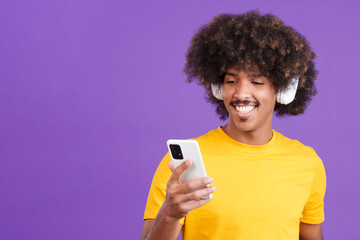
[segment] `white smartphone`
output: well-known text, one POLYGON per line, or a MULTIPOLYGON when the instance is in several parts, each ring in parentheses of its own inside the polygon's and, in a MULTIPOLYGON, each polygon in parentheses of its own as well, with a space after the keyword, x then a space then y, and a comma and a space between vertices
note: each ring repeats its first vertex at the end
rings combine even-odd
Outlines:
MULTIPOLYGON (((199 145, 196 140, 176 140, 172 139, 167 141, 167 145, 171 156, 174 167, 175 168, 177 167, 186 160, 192 160, 192 165, 182 174, 181 181, 185 182, 194 179, 201 178, 207 176, 199 145)), ((209 195, 202 197, 202 199, 211 199, 213 194, 209 194, 209 195)))

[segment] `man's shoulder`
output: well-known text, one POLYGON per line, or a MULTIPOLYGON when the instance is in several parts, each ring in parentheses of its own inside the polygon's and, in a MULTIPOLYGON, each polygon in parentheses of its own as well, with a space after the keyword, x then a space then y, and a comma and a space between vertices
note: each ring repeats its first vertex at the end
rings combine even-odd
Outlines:
POLYGON ((219 137, 221 137, 220 132, 219 134, 219 129, 221 127, 219 127, 215 129, 213 129, 202 135, 201 135, 196 138, 191 138, 195 140, 196 140, 200 142, 205 142, 213 140, 219 137))
POLYGON ((315 157, 318 157, 316 151, 311 147, 299 141, 300 140, 290 138, 280 133, 275 131, 278 142, 280 147, 283 147, 291 151, 295 151, 298 153, 300 153, 306 155, 311 155, 315 157))

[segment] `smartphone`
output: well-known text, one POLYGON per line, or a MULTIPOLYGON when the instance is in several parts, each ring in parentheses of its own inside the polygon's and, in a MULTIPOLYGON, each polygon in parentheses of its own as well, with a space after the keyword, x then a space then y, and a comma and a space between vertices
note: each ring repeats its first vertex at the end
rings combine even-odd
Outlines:
MULTIPOLYGON (((194 179, 201 178, 207 176, 199 145, 196 140, 176 140, 172 139, 167 141, 167 145, 171 156, 174 167, 175 168, 177 167, 186 160, 191 160, 192 164, 183 174, 180 181, 185 182, 194 179)), ((202 199, 211 199, 213 194, 209 194, 209 195, 202 197, 202 199)))

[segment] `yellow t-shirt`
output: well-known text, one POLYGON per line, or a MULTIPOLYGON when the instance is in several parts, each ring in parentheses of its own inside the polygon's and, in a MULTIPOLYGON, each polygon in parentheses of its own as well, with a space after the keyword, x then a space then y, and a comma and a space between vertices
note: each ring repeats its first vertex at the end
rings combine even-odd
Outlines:
MULTIPOLYGON (((220 127, 196 139, 199 144, 208 176, 215 178, 213 183, 217 188, 212 200, 205 205, 190 212, 183 222, 183 239, 216 239, 223 240, 228 239, 255 240, 259 239, 274 240, 299 240, 299 221, 311 224, 318 224, 324 221, 323 202, 326 184, 325 170, 322 162, 313 149, 302 144, 298 141, 287 138, 273 130, 273 137, 267 144, 259 146, 246 145, 231 139, 220 127)), ((153 178, 143 219, 154 219, 165 198, 167 182, 171 174, 168 163, 171 159, 168 152, 161 162, 153 178)))

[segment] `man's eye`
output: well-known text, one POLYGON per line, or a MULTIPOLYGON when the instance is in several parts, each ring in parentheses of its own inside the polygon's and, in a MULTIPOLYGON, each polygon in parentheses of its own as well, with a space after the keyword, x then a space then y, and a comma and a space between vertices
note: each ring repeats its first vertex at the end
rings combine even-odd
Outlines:
POLYGON ((228 84, 232 84, 237 82, 234 80, 229 80, 225 82, 228 84))
POLYGON ((258 85, 263 85, 265 83, 254 81, 252 81, 253 84, 258 85))

